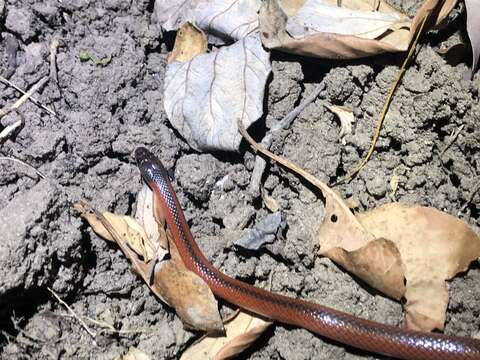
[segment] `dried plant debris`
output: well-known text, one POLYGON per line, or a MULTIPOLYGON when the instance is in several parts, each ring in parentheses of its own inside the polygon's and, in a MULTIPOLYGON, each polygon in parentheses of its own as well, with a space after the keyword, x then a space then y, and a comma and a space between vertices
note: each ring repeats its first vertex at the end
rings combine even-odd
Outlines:
POLYGON ((467 270, 469 264, 480 256, 480 237, 464 222, 450 215, 432 208, 422 207, 411 207, 400 204, 389 204, 364 213, 359 214, 355 217, 368 233, 373 235, 372 239, 363 243, 354 242, 347 236, 342 236, 343 229, 337 228, 330 218, 323 223, 319 235, 322 254, 330 258, 384 293, 396 299, 406 297, 406 324, 409 328, 427 331, 435 329, 443 329, 448 301, 448 291, 446 282, 460 272, 467 270))
POLYGON ((144 185, 137 195, 137 206, 135 216, 135 218, 142 227, 146 233, 147 237, 151 242, 158 243, 161 248, 168 250, 169 246, 167 237, 165 235, 165 231, 162 231, 162 229, 157 222, 154 215, 154 197, 153 193, 147 185, 144 185))
POLYGON ((467 30, 471 45, 472 49, 472 77, 475 72, 477 68, 480 55, 480 2, 477 0, 465 0, 465 4, 467 13, 467 30))
MULTIPOLYGON (((75 207, 89 223, 97 234, 106 239, 116 241, 122 250, 132 263, 134 269, 144 280, 153 292, 163 301, 174 308, 186 328, 205 331, 214 334, 223 333, 223 325, 218 310, 218 305, 208 285, 199 277, 184 266, 179 257, 172 254, 178 253, 173 243, 169 244, 171 258, 166 258, 166 251, 158 240, 162 236, 168 237, 167 233, 156 238, 149 239, 143 227, 132 218, 127 216, 121 216, 106 212, 100 213, 84 202, 75 204, 75 207)), ((153 208, 146 206, 140 206, 147 212, 151 212, 153 208)), ((152 194, 146 194, 146 198, 150 198, 152 194)), ((142 219, 149 218, 143 214, 142 219)))
POLYGON ((276 49, 297 54, 325 58, 356 58, 374 55, 384 52, 394 52, 406 50, 422 19, 430 13, 433 8, 442 7, 432 22, 437 23, 446 16, 456 2, 455 0, 443 2, 436 0, 427 0, 418 12, 416 18, 411 21, 402 13, 390 6, 384 1, 356 0, 343 0, 340 7, 336 0, 309 0, 303 1, 281 0, 266 0, 260 9, 259 22, 263 44, 270 49, 276 49))
POLYGON ((254 149, 273 159, 302 177, 321 190, 325 198, 325 216, 319 231, 320 253, 330 258, 361 278, 367 283, 395 299, 406 298, 406 323, 408 327, 427 331, 435 329, 443 329, 448 301, 448 292, 446 282, 460 272, 466 271, 470 263, 480 257, 480 237, 464 222, 439 210, 423 207, 411 207, 397 203, 386 205, 365 213, 354 215, 339 195, 325 184, 292 162, 274 154, 254 141, 239 123, 239 129, 241 133, 254 149))
POLYGON ((272 323, 251 315, 240 310, 236 316, 225 324, 225 336, 219 337, 204 337, 194 344, 183 353, 180 359, 185 360, 204 359, 208 360, 213 359, 217 360, 233 358, 251 345, 272 323))
POLYGON ((209 42, 214 43, 218 45, 244 38, 258 29, 258 17, 257 13, 260 7, 261 0, 194 0, 190 1, 168 0, 157 0, 155 4, 155 12, 158 20, 162 27, 168 31, 177 30, 187 21, 193 23, 205 32, 208 36, 209 42))
POLYGON ((254 34, 243 39, 230 46, 223 47, 211 53, 198 55, 188 62, 174 61, 167 66, 165 77, 165 94, 164 106, 168 117, 171 123, 187 141, 191 147, 197 150, 217 150, 236 151, 240 145, 241 137, 237 129, 237 121, 240 120, 247 128, 263 114, 263 100, 266 82, 271 70, 269 55, 262 47, 258 34, 254 34))
POLYGON ((207 50, 208 43, 205 34, 201 30, 187 21, 179 30, 175 39, 175 43, 173 51, 168 55, 168 63, 176 61, 185 62, 190 60, 197 55, 205 53, 207 50))
POLYGON ((346 141, 345 136, 351 134, 354 121, 354 114, 351 109, 344 106, 328 105, 326 103, 325 107, 329 110, 336 115, 340 122, 341 127, 339 136, 341 140, 342 145, 346 145, 346 141))

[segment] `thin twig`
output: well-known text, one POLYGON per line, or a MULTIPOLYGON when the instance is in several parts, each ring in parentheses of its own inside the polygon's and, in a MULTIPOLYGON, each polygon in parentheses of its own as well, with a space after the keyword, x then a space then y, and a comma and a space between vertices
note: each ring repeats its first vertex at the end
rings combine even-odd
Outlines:
POLYGON ((474 196, 479 192, 480 188, 480 182, 478 182, 469 195, 466 202, 465 203, 460 209, 458 212, 457 216, 464 212, 464 211, 467 207, 473 200, 474 196))
POLYGON ((399 73, 388 94, 382 111, 379 117, 373 138, 370 147, 366 156, 356 168, 345 177, 337 182, 337 184, 342 182, 351 180, 355 176, 356 176, 371 158, 375 149, 378 140, 380 136, 380 132, 382 128, 386 115, 389 109, 391 103, 393 99, 394 94, 400 83, 406 71, 406 67, 413 55, 420 36, 422 34, 424 26, 426 22, 429 17, 430 13, 424 17, 419 29, 416 34, 415 38, 411 45, 408 53, 400 69, 399 73))
MULTIPOLYGON (((152 333, 156 332, 151 329, 140 329, 122 330, 118 330, 114 328, 114 326, 104 321, 97 320, 86 316, 81 316, 81 318, 103 328, 99 332, 105 331, 105 332, 121 334, 143 333, 152 333)), ((60 314, 60 316, 65 317, 75 317, 74 315, 70 314, 60 314)))
POLYGON ((465 126, 465 124, 463 124, 455 130, 451 135, 446 145, 442 151, 441 150, 440 156, 442 156, 449 147, 454 143, 465 126))
POLYGON ((13 133, 17 134, 24 125, 25 125, 25 119, 22 113, 16 110, 18 115, 19 115, 20 119, 14 123, 5 127, 0 133, 0 144, 1 144, 13 133))
POLYGON ((49 56, 50 64, 50 77, 53 83, 58 87, 58 76, 56 58, 58 48, 60 43, 57 37, 54 37, 50 45, 50 58, 49 56))
MULTIPOLYGON (((269 149, 272 143, 274 134, 282 129, 287 129, 299 114, 310 104, 317 99, 321 92, 326 87, 322 81, 311 94, 301 103, 282 119, 274 123, 262 140, 261 143, 266 149, 269 149)), ((262 156, 257 154, 255 159, 255 163, 250 182, 249 188, 249 192, 255 196, 260 195, 260 183, 266 166, 266 162, 262 156)))
POLYGON ((72 308, 59 297, 51 288, 47 287, 47 288, 62 305, 79 321, 81 325, 93 339, 94 338, 96 337, 96 332, 92 331, 84 321, 74 312, 72 308))
POLYGON ((19 159, 12 157, 0 156, 0 161, 12 161, 18 163, 27 167, 33 170, 40 178, 45 179, 46 177, 43 173, 38 170, 31 165, 19 159))
MULTIPOLYGON (((23 94, 23 95, 17 102, 21 100, 24 96, 26 98, 19 104, 23 103, 27 98, 35 104, 54 116, 57 116, 57 114, 34 97, 31 95, 35 92, 48 81, 48 77, 43 78, 27 92, 23 90, 5 78, 0 75, 0 81, 12 87, 23 94)), ((0 109, 0 117, 5 116, 5 110, 0 109)), ((8 110, 6 113, 14 109, 12 105, 12 109, 8 110)))

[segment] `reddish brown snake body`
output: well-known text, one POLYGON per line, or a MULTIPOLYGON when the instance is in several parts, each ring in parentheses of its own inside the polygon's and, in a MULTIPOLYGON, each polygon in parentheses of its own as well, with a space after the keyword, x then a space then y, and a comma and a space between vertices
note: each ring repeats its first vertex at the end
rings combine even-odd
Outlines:
POLYGON ((160 161, 150 152, 144 148, 137 148, 135 152, 136 161, 144 180, 155 194, 155 204, 165 219, 179 253, 187 268, 199 275, 209 286, 216 295, 233 304, 252 312, 283 323, 295 325, 309 330, 317 334, 354 347, 377 353, 404 359, 429 359, 433 360, 444 359, 480 359, 480 341, 470 338, 449 336, 441 334, 412 331, 367 320, 317 304, 272 293, 226 276, 210 264, 195 242, 166 171, 160 161))

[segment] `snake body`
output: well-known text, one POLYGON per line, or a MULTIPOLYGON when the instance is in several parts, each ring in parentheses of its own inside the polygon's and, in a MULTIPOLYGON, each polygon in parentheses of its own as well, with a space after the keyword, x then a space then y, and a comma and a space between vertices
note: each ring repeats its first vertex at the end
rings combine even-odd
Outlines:
POLYGON ((437 333, 420 332, 383 324, 364 319, 314 303, 273 293, 229 277, 218 270, 208 261, 194 240, 166 170, 158 159, 145 148, 140 147, 135 150, 136 161, 142 177, 154 193, 155 207, 164 218, 180 255, 187 268, 201 277, 209 286, 215 295, 246 310, 277 321, 307 329, 317 334, 350 346, 376 353, 403 359, 448 360, 473 359, 480 360, 480 341, 472 338, 451 336, 437 333))

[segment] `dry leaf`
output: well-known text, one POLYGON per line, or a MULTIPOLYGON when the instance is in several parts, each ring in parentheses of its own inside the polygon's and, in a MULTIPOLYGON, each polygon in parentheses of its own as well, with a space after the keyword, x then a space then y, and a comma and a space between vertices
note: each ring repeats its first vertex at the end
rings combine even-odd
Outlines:
POLYGON ((155 11, 158 21, 165 30, 170 31, 179 29, 180 25, 188 21, 194 24, 208 34, 209 42, 217 44, 223 44, 227 41, 242 39, 255 31, 258 27, 258 18, 257 14, 261 1, 259 0, 192 0, 188 1, 180 0, 157 0, 155 3, 155 11))
POLYGON ((137 207, 135 217, 140 225, 142 226, 146 234, 148 239, 153 242, 159 244, 162 248, 167 250, 169 248, 168 244, 168 240, 166 236, 164 231, 160 231, 159 226, 154 216, 154 201, 153 203, 154 194, 145 183, 137 196, 137 207))
POLYGON ((272 323, 250 315, 244 312, 240 311, 236 317, 225 325, 226 336, 220 337, 204 337, 198 342, 194 344, 181 355, 181 360, 213 359, 218 360, 231 358, 239 354, 251 345, 272 323))
POLYGON ((402 287, 398 279, 405 277, 407 281, 406 285, 407 311, 406 317, 408 326, 421 330, 443 329, 447 301, 445 301, 446 280, 467 269, 471 261, 480 257, 480 237, 464 222, 450 215, 434 209, 422 207, 408 207, 397 203, 384 206, 364 214, 353 215, 338 194, 316 178, 293 163, 272 153, 254 141, 239 122, 239 130, 246 140, 257 150, 295 172, 320 189, 325 197, 325 217, 320 227, 319 238, 321 245, 320 253, 327 253, 334 248, 341 248, 345 252, 354 252, 342 263, 348 270, 355 273, 354 266, 349 265, 363 253, 366 259, 359 262, 357 273, 365 273, 368 262, 373 258, 377 259, 375 266, 385 265, 382 269, 376 269, 372 275, 363 279, 394 297, 399 297, 399 291, 402 287), (400 254, 400 261, 385 240, 379 241, 383 238, 394 242, 400 254), (382 274, 387 274, 387 281, 383 281, 378 277, 382 274), (436 293, 438 301, 432 302, 432 291, 436 293), (379 253, 370 253, 375 248, 379 248, 379 253), (420 296, 420 289, 426 289, 420 296))
MULTIPOLYGON (((142 226, 138 224, 136 220, 128 216, 118 215, 108 212, 104 212, 102 215, 125 241, 126 244, 147 262, 156 257, 158 250, 152 242, 148 238, 142 226)), ((81 212, 83 217, 88 221, 95 233, 105 239, 111 241, 115 241, 115 239, 95 213, 89 212, 84 212, 81 204, 79 203, 73 205, 77 210, 81 212)))
POLYGON ((219 315, 217 302, 213 294, 208 286, 203 279, 193 272, 187 269, 183 264, 176 261, 171 260, 162 262, 158 265, 155 271, 155 280, 152 286, 155 289, 175 308, 177 315, 181 318, 183 323, 186 328, 196 330, 203 330, 213 334, 223 334, 224 329, 219 315))
POLYGON ((480 0, 465 0, 465 3, 467 15, 467 30, 469 38, 471 43, 472 49, 472 77, 475 72, 477 68, 480 55, 480 0))
POLYGON ((206 52, 208 44, 205 34, 193 24, 187 22, 181 27, 176 36, 173 50, 169 55, 167 60, 168 64, 174 61, 186 62, 198 55, 206 52))
POLYGON ((237 150, 241 140, 236 124, 237 120, 241 120, 247 128, 262 115, 265 85, 271 70, 269 53, 264 50, 257 34, 243 39, 233 45, 219 49, 211 53, 199 55, 187 63, 173 62, 167 66, 165 78, 164 106, 170 122, 195 150, 224 150, 233 151, 237 150))
POLYGON ((395 169, 394 172, 391 178, 389 183, 391 191, 388 194, 388 195, 392 201, 392 202, 396 202, 396 193, 398 189, 399 185, 399 176, 395 173, 395 169))
MULTIPOLYGON (((349 8, 349 3, 342 1, 342 7, 337 6, 336 0, 332 1, 324 0, 306 0, 293 16, 289 16, 287 21, 286 28, 287 32, 294 38, 300 38, 318 33, 332 33, 344 35, 351 35, 367 39, 376 39, 383 35, 388 31, 396 30, 408 25, 407 19, 405 15, 393 9, 388 9, 391 11, 372 11, 371 7, 367 9, 358 8, 354 9, 349 8)), ((366 1, 357 1, 357 5, 367 5, 366 1)), ((406 34, 408 38, 408 31, 406 34)))
MULTIPOLYGON (((471 228, 459 219, 435 209, 423 207, 410 207, 400 204, 389 204, 365 213, 357 214, 357 218, 364 228, 376 237, 391 240, 399 250, 402 266, 397 268, 396 282, 386 281, 378 288, 378 275, 388 271, 392 278, 391 264, 384 260, 383 253, 373 255, 371 247, 376 246, 377 241, 369 241, 362 244, 352 243, 335 233, 330 222, 327 222, 327 231, 331 236, 326 235, 322 225, 320 231, 321 253, 328 255, 332 248, 340 247, 348 252, 363 251, 368 255, 363 259, 358 259, 358 265, 352 262, 342 266, 354 273, 358 272, 357 266, 362 267, 374 258, 379 259, 377 266, 384 265, 384 269, 370 275, 362 276, 363 280, 375 286, 388 295, 397 298, 402 287, 398 279, 404 276, 406 280, 405 296, 407 300, 406 309, 406 321, 408 326, 414 329, 429 331, 435 329, 443 329, 448 301, 448 293, 445 281, 466 270, 471 262, 480 256, 480 239, 471 228)), ((344 229, 338 228, 337 233, 342 234, 344 229)))
POLYGON ((331 248, 322 254, 365 281, 371 286, 395 299, 400 300, 405 293, 404 275, 404 271, 400 254, 396 246, 392 241, 381 238, 370 241, 367 245, 352 251, 347 251, 340 247, 331 248))
POLYGON ((305 1, 273 0, 266 0, 260 9, 259 22, 263 44, 270 49, 275 49, 302 55, 333 59, 344 58, 348 59, 369 56, 385 52, 392 52, 405 51, 423 19, 433 8, 437 9, 441 6, 438 12, 434 12, 432 23, 440 22, 449 12, 457 0, 449 0, 442 2, 438 0, 427 0, 418 12, 416 17, 411 21, 384 1, 379 1, 379 11, 372 11, 372 1, 364 0, 350 0, 342 1, 342 7, 337 7, 337 0, 309 0, 305 1))
POLYGON ((352 133, 352 125, 354 121, 354 115, 352 110, 344 106, 338 106, 325 104, 325 107, 337 116, 340 122, 341 126, 340 132, 339 136, 343 145, 347 144, 346 143, 345 136, 352 133))
POLYGON ((199 3, 194 12, 194 21, 199 27, 209 34, 209 41, 216 44, 223 44, 227 41, 235 40, 239 40, 251 34, 258 29, 258 16, 257 14, 261 4, 261 0, 204 0, 199 3))
MULTIPOLYGON (((110 237, 114 239, 131 262, 134 270, 139 274, 154 293, 163 301, 174 308, 184 324, 191 329, 201 330, 210 333, 223 333, 223 325, 218 310, 218 305, 208 285, 196 274, 188 270, 180 260, 178 256, 174 256, 169 260, 164 259, 165 250, 160 247, 158 243, 153 244, 154 252, 146 246, 138 248, 137 242, 144 244, 147 236, 144 230, 133 218, 107 213, 101 214, 84 202, 73 205, 89 223, 96 232, 103 233, 107 231, 110 237), (151 280, 152 270, 154 270, 153 283, 151 280), (152 257, 151 261, 146 260, 148 256, 152 257)), ((170 250, 177 252, 175 246, 171 243, 170 250)))
POLYGON ((190 21, 190 14, 195 8, 201 0, 155 0, 154 10, 158 23, 167 31, 178 30, 185 22, 190 21))

